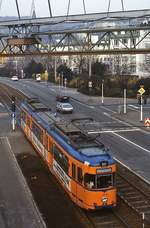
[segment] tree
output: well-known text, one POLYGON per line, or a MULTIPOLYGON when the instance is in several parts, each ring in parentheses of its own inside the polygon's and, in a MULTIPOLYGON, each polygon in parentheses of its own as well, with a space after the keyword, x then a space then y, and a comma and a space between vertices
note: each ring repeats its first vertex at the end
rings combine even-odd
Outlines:
POLYGON ((102 81, 103 78, 104 79, 107 69, 107 68, 106 64, 105 64, 101 62, 98 62, 98 61, 92 64, 92 75, 96 75, 100 77, 102 81))
POLYGON ((121 56, 117 56, 116 61, 115 70, 116 74, 115 77, 118 83, 119 87, 122 93, 124 91, 122 90, 126 88, 127 90, 129 80, 131 77, 131 64, 130 64, 127 62, 123 62, 122 60, 122 56, 120 55, 121 56))
POLYGON ((58 74, 62 75, 63 73, 63 77, 67 79, 69 81, 73 78, 73 74, 70 68, 68 67, 64 64, 60 65, 57 69, 57 74, 58 74))
POLYGON ((33 60, 27 65, 28 66, 24 68, 24 71, 27 77, 27 78, 31 78, 33 74, 42 73, 46 72, 45 71, 45 70, 42 64, 41 63, 37 63, 35 62, 37 61, 33 60))

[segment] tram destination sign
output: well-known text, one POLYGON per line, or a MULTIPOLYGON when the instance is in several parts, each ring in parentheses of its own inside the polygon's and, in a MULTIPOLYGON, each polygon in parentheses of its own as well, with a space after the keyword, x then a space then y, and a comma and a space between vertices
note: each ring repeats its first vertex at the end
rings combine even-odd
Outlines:
POLYGON ((107 173, 112 172, 112 169, 110 168, 101 168, 103 169, 98 169, 96 170, 97 174, 100 173, 107 173))

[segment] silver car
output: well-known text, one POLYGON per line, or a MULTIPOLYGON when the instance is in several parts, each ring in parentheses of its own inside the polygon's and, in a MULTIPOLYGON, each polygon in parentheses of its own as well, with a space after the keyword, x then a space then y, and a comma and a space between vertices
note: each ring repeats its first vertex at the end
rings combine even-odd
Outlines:
POLYGON ((59 112, 64 113, 72 113, 73 111, 73 106, 69 103, 67 103, 57 102, 56 106, 56 110, 59 112))

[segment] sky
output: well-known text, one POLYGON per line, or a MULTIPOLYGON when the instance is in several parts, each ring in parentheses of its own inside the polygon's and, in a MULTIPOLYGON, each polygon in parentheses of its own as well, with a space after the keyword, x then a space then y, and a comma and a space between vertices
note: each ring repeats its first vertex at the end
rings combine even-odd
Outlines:
MULTIPOLYGON (((107 12, 109 0, 84 0, 85 2, 86 8, 86 12, 89 13, 94 13, 107 12)), ((0 0, 0 16, 17 16, 17 12, 15 2, 15 0, 0 0)), ((124 0, 124 6, 125 10, 133 10, 146 9, 150 9, 150 0, 124 0)), ((52 13, 53 16, 58 16, 65 15, 67 14, 67 10, 68 0, 50 0, 51 3, 52 13)), ((45 17, 49 16, 48 5, 48 0, 34 0, 35 3, 35 8, 37 17, 45 17)), ((31 14, 31 8, 32 2, 33 0, 18 0, 20 11, 21 16, 30 16, 31 14)), ((83 6, 83 0, 70 0, 70 9, 69 14, 80 14, 84 13, 83 6)), ((111 0, 110 11, 120 11, 122 8, 121 4, 121 0, 111 0)))

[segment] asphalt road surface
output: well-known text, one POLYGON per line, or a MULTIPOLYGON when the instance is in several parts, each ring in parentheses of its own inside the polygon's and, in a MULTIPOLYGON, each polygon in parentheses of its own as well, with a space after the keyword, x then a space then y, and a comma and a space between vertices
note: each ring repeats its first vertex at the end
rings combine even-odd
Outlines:
MULTIPOLYGON (((101 123, 100 133, 100 139, 106 146, 110 148, 114 157, 145 179, 150 182, 150 146, 149 142, 150 134, 149 130, 143 129, 144 123, 139 123, 140 113, 140 108, 137 104, 136 101, 128 100, 128 111, 127 115, 118 115, 118 107, 123 100, 119 99, 105 98, 105 104, 101 105, 100 98, 95 98, 93 99, 87 96, 80 94, 72 89, 59 88, 59 87, 49 83, 48 85, 44 82, 40 83, 30 80, 21 80, 17 82, 13 82, 8 79, 0 79, 4 82, 22 91, 27 95, 37 97, 50 108, 51 108, 53 112, 56 112, 56 95, 60 93, 71 96, 72 97, 71 102, 74 108, 74 114, 57 114, 66 118, 72 118, 78 116, 90 116, 101 123)), ((144 108, 144 116, 149 115, 150 107, 149 102, 144 108)))

